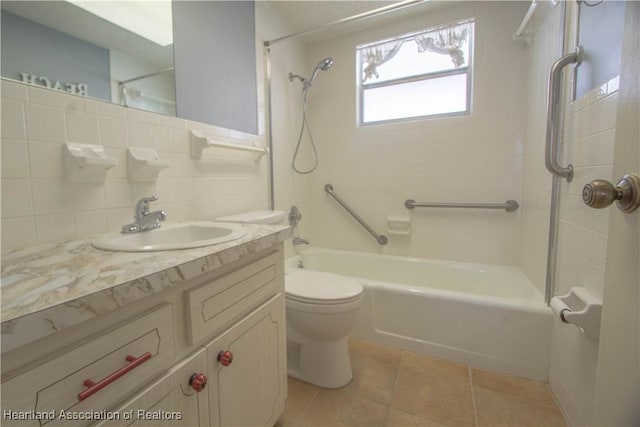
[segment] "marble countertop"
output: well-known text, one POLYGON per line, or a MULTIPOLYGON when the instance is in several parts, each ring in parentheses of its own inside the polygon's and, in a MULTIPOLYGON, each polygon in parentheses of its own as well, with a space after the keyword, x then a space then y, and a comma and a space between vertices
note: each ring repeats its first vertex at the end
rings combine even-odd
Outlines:
POLYGON ((239 260, 245 256, 270 248, 293 236, 289 226, 243 224, 246 233, 241 238, 221 244, 190 249, 152 252, 114 252, 102 250, 93 247, 90 240, 75 240, 35 245, 2 254, 1 287, 1 319, 3 351, 47 335, 115 309, 144 297, 181 284, 210 271, 239 260))

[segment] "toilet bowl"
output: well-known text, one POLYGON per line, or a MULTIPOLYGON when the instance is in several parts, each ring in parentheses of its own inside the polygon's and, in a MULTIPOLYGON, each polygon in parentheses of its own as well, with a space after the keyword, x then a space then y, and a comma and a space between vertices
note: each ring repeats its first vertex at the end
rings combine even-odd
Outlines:
POLYGON ((346 385, 353 378, 347 343, 347 336, 356 322, 358 310, 362 302, 363 287, 355 281, 335 274, 299 269, 288 274, 285 278, 286 302, 288 374, 303 381, 326 388, 337 388, 346 385))

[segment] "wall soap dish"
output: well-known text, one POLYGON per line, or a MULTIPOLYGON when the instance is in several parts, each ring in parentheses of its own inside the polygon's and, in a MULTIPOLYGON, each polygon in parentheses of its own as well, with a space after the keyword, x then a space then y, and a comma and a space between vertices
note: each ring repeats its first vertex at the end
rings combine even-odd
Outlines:
POLYGON ((104 182, 107 170, 118 164, 118 159, 107 157, 103 146, 99 145, 72 143, 66 143, 64 150, 64 162, 66 177, 70 182, 89 183, 100 183, 104 182))
POLYGON ((592 294, 588 289, 581 287, 573 287, 567 295, 556 296, 551 299, 550 306, 553 312, 560 317, 563 322, 574 324, 580 328, 587 338, 594 340, 599 340, 602 301, 592 294))
POLYGON ((387 217, 387 233, 395 235, 409 235, 411 232, 411 219, 407 217, 387 217))
POLYGON ((128 179, 132 182, 155 182, 160 172, 164 169, 168 168, 170 164, 169 161, 159 159, 157 152, 152 149, 136 148, 132 147, 128 148, 127 161, 128 179))

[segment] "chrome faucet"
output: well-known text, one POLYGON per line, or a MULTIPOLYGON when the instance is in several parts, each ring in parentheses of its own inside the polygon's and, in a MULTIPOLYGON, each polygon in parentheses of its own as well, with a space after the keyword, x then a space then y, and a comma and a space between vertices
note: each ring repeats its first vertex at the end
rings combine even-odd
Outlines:
POLYGON ((121 232, 125 234, 151 230, 161 226, 160 221, 164 221, 167 217, 167 213, 161 210, 159 211, 149 212, 149 202, 157 201, 159 197, 155 196, 141 198, 137 203, 135 209, 135 222, 124 226, 121 232))

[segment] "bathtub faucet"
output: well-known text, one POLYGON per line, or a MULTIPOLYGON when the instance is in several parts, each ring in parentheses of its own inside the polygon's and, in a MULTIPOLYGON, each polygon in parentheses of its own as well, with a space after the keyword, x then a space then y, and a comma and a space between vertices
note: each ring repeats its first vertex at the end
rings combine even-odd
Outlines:
POLYGON ((294 236, 292 242, 294 246, 301 245, 303 244, 306 245, 310 244, 310 241, 306 239, 302 238, 298 236, 294 236))

